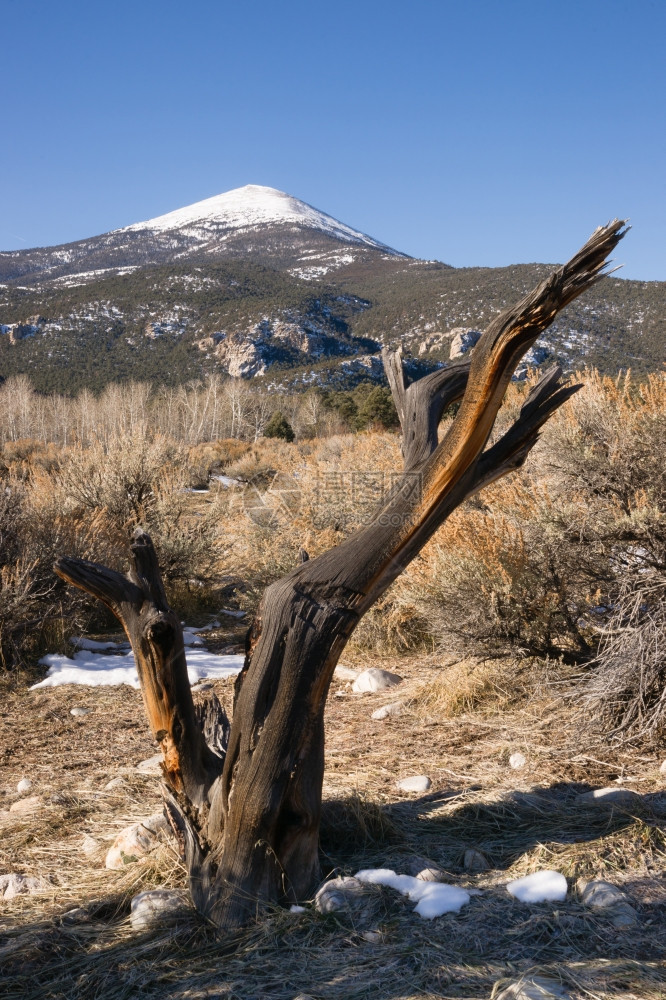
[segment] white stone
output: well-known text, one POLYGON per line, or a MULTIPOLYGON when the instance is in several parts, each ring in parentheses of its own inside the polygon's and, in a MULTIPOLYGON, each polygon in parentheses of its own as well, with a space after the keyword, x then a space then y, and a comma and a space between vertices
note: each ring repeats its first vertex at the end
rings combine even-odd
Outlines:
POLYGON ((20 794, 24 794, 32 789, 32 781, 28 778, 23 778, 18 782, 17 787, 17 792, 20 794))
POLYGON ((325 914, 340 911, 348 911, 366 896, 367 892, 365 885, 361 880, 353 877, 339 877, 326 882, 317 892, 314 899, 315 908, 320 912, 325 914))
POLYGON ((86 834, 83 839, 81 846, 81 849, 84 855, 89 858, 94 858, 100 851, 101 846, 99 842, 90 835, 86 834))
POLYGON ((399 790, 406 792, 424 792, 429 790, 432 784, 431 779, 425 775, 419 775, 417 776, 411 776, 400 780, 396 783, 399 790))
POLYGON ((170 832, 171 828, 169 823, 163 811, 158 811, 142 821, 142 825, 151 832, 157 835, 161 832, 170 832))
POLYGON ((625 893, 617 887, 610 883, 602 880, 594 880, 586 884, 581 893, 581 901, 586 905, 596 909, 611 907, 628 900, 625 893))
POLYGON ((620 788, 611 786, 582 793, 576 798, 581 804, 594 805, 605 807, 617 806, 631 808, 641 804, 642 800, 639 794, 627 788, 620 788))
POLYGON ((635 926, 638 921, 638 915, 632 906, 628 903, 622 903, 610 910, 611 922, 616 929, 624 929, 635 926))
POLYGON ((367 942, 371 944, 380 944, 383 938, 381 932, 377 930, 370 930, 362 932, 361 937, 367 942))
POLYGON ((664 760, 661 765, 659 770, 661 774, 665 774, 666 776, 666 760, 664 760))
POLYGON ((352 690, 357 693, 374 692, 386 689, 401 683, 403 678, 396 674, 377 668, 369 668, 358 675, 352 686, 352 690))
POLYGON ((136 770, 141 773, 160 776, 162 775, 161 764, 163 761, 163 757, 162 753, 158 753, 136 765, 136 770))
POLYGON ((62 914, 60 919, 64 924, 76 925, 89 922, 90 920, 90 912, 84 907, 76 907, 62 914))
POLYGON ((542 870, 515 880, 507 884, 507 891, 521 902, 532 903, 555 900, 560 901, 566 898, 568 888, 566 878, 559 872, 552 870, 542 870))
POLYGON ((129 783, 122 777, 118 776, 118 777, 111 779, 104 787, 104 791, 109 791, 129 789, 130 787, 129 783))
POLYGON ((294 914, 298 914, 306 912, 306 907, 296 904, 290 906, 290 912, 294 914))
POLYGON ((422 869, 416 873, 416 878, 421 881, 432 882, 441 882, 447 875, 440 869, 436 867, 428 867, 422 869))
POLYGON ((42 799, 38 796, 33 796, 15 801, 9 808, 10 813, 25 815, 33 813, 39 810, 42 805, 42 799))
POLYGON ((581 892, 581 903, 595 910, 607 911, 613 925, 619 929, 634 926, 637 921, 637 914, 634 908, 630 905, 627 895, 615 885, 602 880, 594 880, 586 884, 581 892))
POLYGON ((481 872, 489 870, 490 866, 484 855, 476 849, 467 849, 464 854, 463 866, 466 871, 473 872, 481 872))
POLYGON ((133 897, 131 904, 130 922, 133 929, 137 931, 141 931, 172 924, 187 912, 188 908, 182 893, 172 889, 155 889, 140 893, 133 897))
POLYGON ((509 758, 509 764, 511 768, 516 769, 520 769, 524 767, 527 762, 526 757, 522 753, 518 752, 514 752, 509 758))
POLYGON ((557 980, 539 976, 529 976, 509 984, 495 996, 495 1000, 570 1000, 571 996, 564 988, 561 983, 557 980))
POLYGON ((0 895, 5 899, 11 899, 18 895, 33 894, 47 891, 48 885, 40 879, 15 873, 11 873, 6 875, 0 876, 0 895))
POLYGON ((157 838, 155 834, 141 823, 135 823, 122 830, 117 836, 112 846, 107 853, 105 863, 106 869, 118 870, 146 855, 157 846, 157 838))
POLYGON ((75 717, 83 717, 89 714, 91 710, 87 708, 79 706, 76 706, 70 709, 70 714, 75 717))
POLYGON ((388 704, 377 709, 372 713, 371 718, 375 720, 382 720, 390 716, 397 716, 401 714, 403 707, 403 702, 393 702, 395 703, 388 704))
POLYGON ((338 664, 334 671, 334 678, 341 681, 354 681, 358 676, 359 672, 351 668, 341 664, 338 664))

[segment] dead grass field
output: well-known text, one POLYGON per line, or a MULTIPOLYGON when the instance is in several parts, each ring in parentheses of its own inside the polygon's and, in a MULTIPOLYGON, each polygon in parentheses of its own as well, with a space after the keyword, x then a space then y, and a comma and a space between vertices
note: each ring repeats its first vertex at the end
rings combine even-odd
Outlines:
MULTIPOLYGON (((137 772, 134 765, 156 752, 143 717, 140 693, 129 688, 58 687, 29 691, 27 675, 4 682, 0 729, 2 763, 0 869, 48 879, 48 892, 0 902, 0 996, 24 1000, 158 998, 366 1000, 489 998, 500 982, 534 970, 560 979, 575 998, 663 998, 666 994, 666 776, 659 773, 660 755, 636 746, 612 747, 585 729, 563 672, 537 665, 455 666, 440 656, 413 656, 350 665, 379 665, 399 672, 406 681, 393 691, 359 696, 335 681, 327 709, 327 760, 322 846, 324 873, 352 874, 361 867, 387 867, 406 872, 423 857, 443 868, 452 883, 481 890, 460 913, 424 921, 398 893, 377 886, 371 923, 355 927, 331 914, 271 912, 234 939, 220 940, 193 915, 176 929, 137 933, 129 925, 131 895, 151 886, 185 886, 185 873, 170 843, 119 872, 104 869, 104 855, 119 829, 160 809, 159 779, 137 772), (623 887, 638 913, 638 924, 622 931, 578 900, 576 883, 597 876, 623 887), (566 902, 525 905, 504 890, 507 881, 540 868, 556 868, 569 879, 566 902), (583 806, 575 798, 584 790, 618 783, 641 793, 641 804, 630 811, 583 806), (6 812, 17 796, 16 783, 27 775, 44 804, 33 817, 6 812), (419 797, 397 792, 396 779, 425 772, 432 780, 432 791, 419 797), (477 848, 489 860, 490 870, 474 875, 463 870, 465 849, 477 848), (376 707, 398 699, 407 703, 403 714, 375 722, 369 717, 376 707), (526 766, 514 771, 507 761, 515 750, 526 756, 526 766), (84 718, 70 716, 74 704, 92 709, 84 718), (108 781, 121 775, 124 786, 105 791, 108 781)), ((219 698, 230 708, 232 683, 214 682, 219 698)))

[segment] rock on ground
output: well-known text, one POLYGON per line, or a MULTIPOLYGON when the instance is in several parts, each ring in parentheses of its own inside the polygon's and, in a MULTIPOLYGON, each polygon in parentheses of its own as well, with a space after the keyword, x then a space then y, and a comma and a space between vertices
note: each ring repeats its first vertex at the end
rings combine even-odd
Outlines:
POLYGON ((143 761, 136 765, 136 770, 140 772, 140 773, 161 776, 162 772, 161 768, 161 764, 163 760, 163 755, 159 753, 143 761))
POLYGON ((76 706, 70 709, 70 714, 75 717, 84 717, 90 713, 91 709, 79 706, 76 706))
POLYGON ((512 769, 520 769, 524 767, 527 761, 525 756, 519 752, 514 752, 509 758, 509 764, 512 769))
POLYGON ((398 789, 404 792, 424 792, 429 790, 432 784, 431 779, 425 775, 419 775, 417 776, 412 776, 399 780, 396 784, 398 789))
POLYGON ((33 796, 16 801, 10 805, 8 812, 21 815, 29 815, 39 810, 42 806, 42 799, 38 796, 33 796))
POLYGON ((631 789, 611 786, 582 793, 577 797, 577 801, 582 804, 606 807, 618 806, 626 808, 636 807, 642 803, 642 799, 640 795, 631 789))
POLYGON ((485 857, 479 850, 469 848, 465 851, 463 861, 463 866, 466 871, 471 872, 482 872, 490 870, 490 865, 485 857))
POLYGON ((81 849, 84 855, 88 858, 93 858, 100 852, 101 846, 99 842, 90 835, 86 834, 81 844, 81 849))
POLYGON ((133 897, 131 904, 130 922, 133 929, 139 931, 147 930, 175 923, 181 917, 186 914, 189 908, 183 894, 177 890, 167 889, 156 889, 143 892, 133 897))
POLYGON ((621 902, 627 901, 627 897, 625 893, 613 884, 602 880, 595 880, 587 883, 581 891, 581 901, 586 905, 596 909, 614 906, 621 902))
POLYGON ((122 790, 129 789, 130 787, 129 783, 122 777, 118 776, 110 780, 104 787, 104 791, 122 790))
POLYGON ((121 831, 116 838, 112 846, 107 853, 105 863, 106 869, 118 870, 123 868, 126 864, 134 862, 139 858, 146 855, 158 845, 157 834, 141 823, 134 823, 121 831))
POLYGON ((375 720, 382 720, 390 716, 397 716, 402 713, 403 703, 399 701, 381 707, 372 712, 371 718, 375 720))
POLYGON ((153 814, 141 822, 143 826, 156 835, 162 832, 168 833, 172 830, 167 819, 163 811, 160 811, 153 814))
POLYGON ((23 778, 18 782, 17 787, 17 792, 22 795, 26 793, 32 789, 32 781, 28 778, 23 778))
POLYGON ((398 675, 379 668, 369 668, 358 675, 352 686, 352 690, 357 693, 375 692, 389 688, 401 683, 403 678, 398 675))
POLYGON ((495 1000, 570 1000, 571 995, 564 988, 561 983, 557 980, 539 976, 532 976, 521 979, 509 984, 496 995, 495 1000))
POLYGON ((359 672, 344 665, 338 664, 334 671, 334 679, 342 681, 354 681, 359 676, 359 672))
POLYGON ((581 902, 593 909, 600 911, 607 911, 613 925, 619 929, 634 926, 638 919, 636 911, 629 902, 628 896, 616 886, 603 880, 594 880, 586 884, 581 893, 581 902))
POLYGON ((11 899, 19 895, 34 894, 46 891, 48 887, 47 883, 37 878, 16 873, 12 873, 0 876, 0 895, 5 899, 11 899))
POLYGON ((357 928, 363 927, 375 922, 377 907, 377 895, 365 884, 360 880, 354 877, 338 877, 323 884, 317 892, 314 899, 315 909, 324 914, 337 913, 350 919, 357 928))
POLYGON ((408 855, 399 859, 399 869, 409 876, 415 877, 423 881, 439 881, 447 877, 445 872, 433 861, 427 857, 415 855, 408 855))

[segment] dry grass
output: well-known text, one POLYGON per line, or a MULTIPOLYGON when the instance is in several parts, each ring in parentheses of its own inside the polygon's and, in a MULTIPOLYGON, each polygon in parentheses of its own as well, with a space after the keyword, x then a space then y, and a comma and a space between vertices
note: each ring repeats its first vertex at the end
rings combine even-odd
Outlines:
MULTIPOLYGON (((192 916, 175 929, 136 935, 128 922, 131 895, 152 885, 185 886, 185 874, 169 843, 119 873, 105 870, 102 857, 119 829, 159 808, 159 784, 133 767, 153 752, 138 692, 127 689, 26 689, 31 676, 18 670, 4 678, 0 712, 1 810, 17 798, 16 781, 28 774, 44 805, 34 817, 1 816, 1 869, 47 878, 49 892, 1 902, 1 995, 23 1000, 177 998, 368 1000, 487 998, 506 978, 534 972, 559 976, 574 997, 662 999, 666 994, 666 782, 657 743, 644 741, 644 727, 632 730, 631 742, 610 742, 594 728, 581 726, 579 668, 527 655, 552 651, 580 661, 609 621, 594 606, 609 607, 619 571, 643 581, 646 559, 664 566, 663 441, 666 383, 659 375, 642 387, 589 375, 588 386, 548 424, 542 443, 521 475, 495 486, 451 521, 365 619, 345 652, 348 663, 388 667, 406 677, 401 688, 382 695, 355 696, 338 684, 328 704, 322 859, 326 875, 382 865, 404 871, 425 860, 444 869, 452 883, 481 890, 459 914, 424 922, 391 890, 376 889, 371 928, 317 913, 268 912, 242 934, 221 942, 192 916), (637 925, 619 934, 607 918, 581 905, 575 884, 596 876, 623 885, 638 913, 637 925), (526 907, 509 897, 503 886, 510 879, 544 867, 563 871, 571 887, 566 902, 526 907), (581 806, 579 792, 616 783, 640 792, 636 810, 608 812, 581 806), (427 773, 433 790, 418 799, 397 792, 397 778, 427 773), (465 872, 463 858, 468 847, 483 852, 491 867, 481 875, 465 872), (444 656, 432 649, 437 642, 452 650, 456 634, 472 653, 491 652, 493 658, 444 656), (375 722, 372 709, 399 698, 403 714, 375 722), (73 703, 93 709, 82 719, 69 715, 73 703), (81 851, 86 835, 99 845, 91 857, 81 851), (527 759, 520 771, 508 764, 515 750, 527 759), (120 774, 126 785, 110 791, 105 785, 120 774)), ((81 449, 65 456, 26 440, 5 448, 1 473, 21 504, 6 504, 4 544, 27 538, 40 554, 39 576, 19 548, 3 560, 3 595, 15 594, 30 622, 28 578, 45 580, 52 556, 67 553, 124 566, 126 529, 139 518, 154 529, 179 607, 202 608, 200 583, 214 585, 219 607, 232 597, 250 609, 265 585, 295 565, 302 545, 315 557, 359 525, 400 461, 396 435, 373 433, 283 444, 174 446, 162 440, 130 454, 120 442, 103 473, 81 449), (180 492, 215 468, 269 486, 277 470, 298 483, 298 503, 274 505, 271 525, 247 517, 247 490, 214 488, 206 496, 180 492)), ((67 629, 83 627, 86 607, 72 604, 67 629)), ((503 421, 520 404, 520 389, 512 387, 503 421)), ((232 685, 216 682, 216 693, 229 709, 232 685)), ((238 633, 219 633, 216 648, 238 641, 238 633)), ((640 706, 655 707, 636 684, 640 706)))
MULTIPOLYGON (((560 977, 575 997, 658 999, 666 990, 666 896, 662 874, 666 860, 666 796, 656 754, 609 748, 592 735, 582 738, 569 708, 558 696, 561 679, 541 672, 539 687, 507 703, 501 692, 509 682, 486 678, 485 693, 470 693, 462 671, 431 656, 390 659, 381 663, 406 677, 394 695, 408 703, 403 714, 377 723, 369 717, 387 695, 354 696, 338 684, 327 708, 327 760, 322 848, 325 872, 352 873, 361 867, 387 866, 403 872, 424 858, 446 870, 450 882, 482 890, 462 912, 430 922, 416 917, 403 897, 379 888, 372 903, 374 939, 366 939, 368 928, 307 910, 306 914, 270 913, 232 940, 219 941, 192 916, 175 929, 136 934, 128 920, 130 896, 152 885, 184 886, 186 877, 168 842, 146 860, 117 873, 104 870, 101 858, 118 829, 155 811, 160 800, 157 779, 140 775, 132 766, 154 752, 143 718, 139 693, 128 689, 57 688, 28 692, 24 681, 6 687, 1 730, 5 804, 15 798, 15 782, 28 772, 47 804, 34 821, 3 820, 2 869, 49 877, 53 889, 43 895, 19 897, 2 905, 3 996, 26 1000, 198 997, 291 1000, 300 993, 320 1000, 489 997, 495 984, 531 970, 560 977), (608 919, 580 905, 575 882, 597 876, 621 884, 640 915, 637 927, 617 935, 608 919), (510 879, 545 866, 565 873, 572 887, 566 903, 525 906, 510 898, 502 886, 510 879), (642 794, 642 805, 631 813, 581 809, 575 795, 592 785, 608 785, 620 777, 642 794), (395 779, 418 772, 431 775, 433 792, 418 798, 397 793, 395 779), (483 852, 492 867, 481 875, 466 873, 461 862, 468 846, 483 852), (85 834, 99 841, 99 855, 89 859, 80 850, 85 834), (517 749, 528 759, 522 771, 511 770, 507 757, 517 749), (73 702, 94 709, 80 720, 68 714, 73 702), (104 785, 120 773, 127 787, 105 792, 104 785), (80 922, 62 915, 81 905, 80 922), (452 700, 429 694, 449 688, 452 700), (18 717, 24 739, 15 740, 18 717)), ((230 706, 231 683, 215 682, 221 701, 230 706)), ((501 664, 506 679, 516 665, 501 664)))
POLYGON ((410 706, 428 714, 452 718, 475 710, 489 704, 495 712, 517 698, 519 691, 514 671, 508 679, 504 665, 494 661, 460 660, 442 668, 441 674, 423 686, 410 702, 410 706))

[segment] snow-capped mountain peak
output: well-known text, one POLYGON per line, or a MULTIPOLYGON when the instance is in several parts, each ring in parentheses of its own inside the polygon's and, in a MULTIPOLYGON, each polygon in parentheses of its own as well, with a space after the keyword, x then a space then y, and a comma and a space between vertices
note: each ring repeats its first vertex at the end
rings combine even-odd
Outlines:
POLYGON ((363 233, 355 230, 304 202, 274 188, 250 184, 204 200, 155 218, 128 226, 115 232, 129 232, 148 231, 156 233, 174 230, 186 230, 188 235, 205 236, 220 230, 247 230, 269 225, 292 225, 320 231, 342 240, 370 246, 393 254, 398 253, 363 233))

